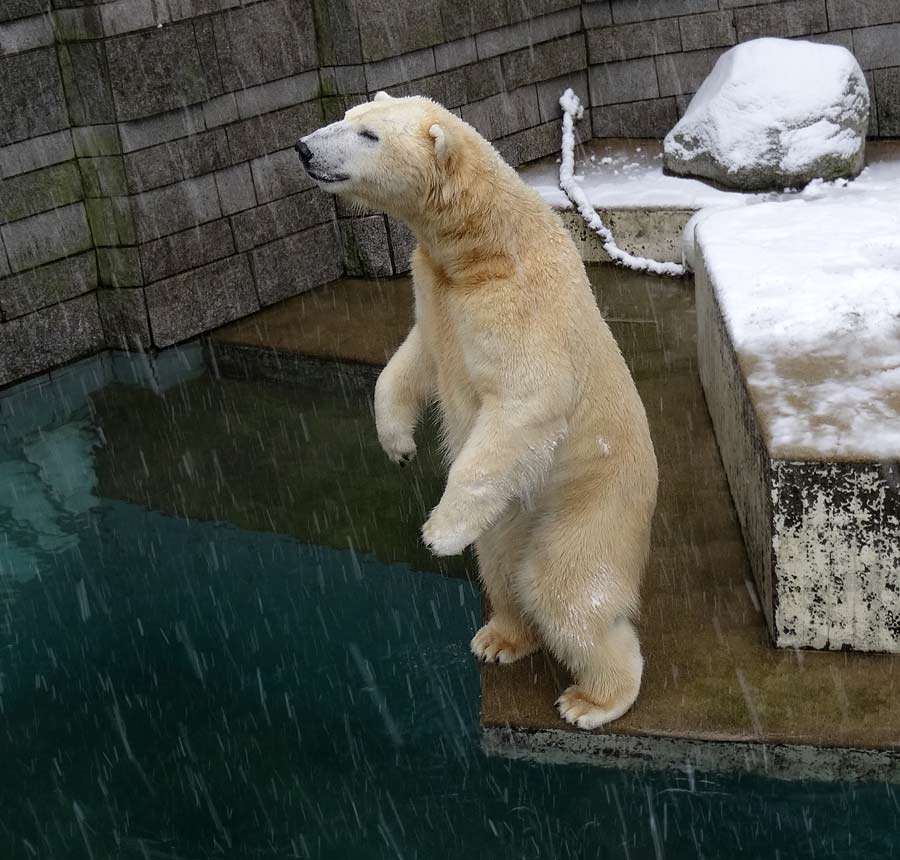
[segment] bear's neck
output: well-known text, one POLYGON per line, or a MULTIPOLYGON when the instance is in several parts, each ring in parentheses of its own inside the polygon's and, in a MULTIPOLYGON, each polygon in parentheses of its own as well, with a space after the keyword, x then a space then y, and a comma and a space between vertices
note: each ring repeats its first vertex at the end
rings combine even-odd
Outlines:
POLYGON ((467 177, 462 177, 442 200, 438 194, 437 206, 424 206, 416 212, 402 216, 412 229, 418 242, 434 262, 444 267, 455 268, 475 260, 485 260, 515 255, 522 238, 517 222, 534 204, 526 186, 512 168, 501 162, 479 170, 473 168, 467 177))

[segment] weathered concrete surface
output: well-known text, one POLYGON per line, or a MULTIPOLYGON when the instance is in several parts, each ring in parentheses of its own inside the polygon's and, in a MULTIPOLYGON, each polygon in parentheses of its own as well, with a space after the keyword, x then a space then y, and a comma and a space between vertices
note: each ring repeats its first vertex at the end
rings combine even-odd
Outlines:
MULTIPOLYGON (((683 229, 693 214, 693 210, 677 209, 624 208, 611 210, 598 210, 603 222, 613 234, 619 247, 633 254, 662 262, 682 262, 680 237, 683 229)), ((601 240, 593 231, 589 230, 580 214, 571 210, 562 210, 559 214, 573 237, 584 262, 611 262, 611 258, 603 248, 601 240)))
POLYGON ((772 638, 780 647, 900 652, 900 479, 896 462, 856 462, 839 459, 786 460, 769 454, 766 407, 746 386, 746 374, 732 344, 716 298, 716 290, 699 255, 696 276, 699 368, 710 412, 772 638))

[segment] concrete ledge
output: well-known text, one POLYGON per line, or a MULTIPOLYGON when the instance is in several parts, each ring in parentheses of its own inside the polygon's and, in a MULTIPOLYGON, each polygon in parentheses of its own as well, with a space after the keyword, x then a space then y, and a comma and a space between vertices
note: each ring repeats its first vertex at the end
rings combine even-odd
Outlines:
POLYGON ((864 289, 848 290, 841 279, 853 277, 856 248, 879 247, 879 234, 858 226, 866 213, 891 234, 893 211, 877 204, 867 210, 833 206, 801 205, 794 213, 804 219, 786 239, 788 252, 778 245, 786 225, 769 221, 790 215, 787 203, 713 217, 700 227, 696 271, 699 372, 771 637, 779 647, 900 653, 900 478, 895 443, 900 426, 884 384, 896 355, 897 333, 877 328, 875 315, 888 311, 865 294, 900 280, 888 254, 869 256, 864 289), (824 218, 842 222, 843 231, 830 231, 824 218), (756 330, 770 323, 774 333, 761 338, 756 330), (730 238, 736 235, 747 250, 738 252, 730 238), (813 243, 803 232, 812 221, 813 243), (826 246, 844 248, 828 255, 826 246), (743 275, 749 265, 752 281, 743 275), (807 330, 805 312, 813 322, 807 330), (815 304, 828 308, 822 315, 815 304))
MULTIPOLYGON (((682 231, 693 214, 693 210, 671 209, 622 208, 597 210, 604 223, 611 231, 620 247, 633 254, 664 262, 682 262, 680 239, 682 231)), ((560 210, 559 214, 573 238, 584 262, 612 262, 597 235, 587 227, 581 215, 571 210, 560 210)))
POLYGON ((722 740, 699 740, 686 737, 673 737, 603 734, 575 734, 565 731, 524 731, 507 728, 488 727, 483 730, 482 747, 485 753, 546 764, 585 764, 616 769, 683 770, 690 776, 696 771, 705 772, 753 773, 784 780, 869 781, 900 782, 900 752, 887 750, 866 750, 826 748, 803 744, 775 744, 722 740))

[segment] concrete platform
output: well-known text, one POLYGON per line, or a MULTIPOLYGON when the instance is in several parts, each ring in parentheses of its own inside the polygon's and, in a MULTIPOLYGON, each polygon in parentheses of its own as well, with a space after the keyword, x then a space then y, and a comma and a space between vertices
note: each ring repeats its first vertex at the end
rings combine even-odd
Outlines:
MULTIPOLYGON (((606 731, 583 733, 562 724, 552 703, 568 681, 563 670, 542 653, 511 666, 482 668, 484 747, 492 753, 618 766, 630 763, 662 767, 751 770, 790 778, 867 778, 900 781, 900 662, 887 656, 776 650, 771 645, 697 373, 694 299, 690 282, 660 279, 606 266, 588 267, 601 305, 633 371, 649 415, 661 468, 661 489, 641 624, 647 668, 642 695, 633 711, 606 731)), ((222 372, 289 380, 297 372, 303 380, 310 367, 324 381, 370 385, 379 366, 400 342, 411 319, 411 295, 406 278, 374 283, 346 280, 276 305, 214 334, 210 348, 222 372)), ((438 499, 423 499, 426 508, 438 499)))
POLYGON ((894 195, 846 195, 842 198, 768 205, 714 214, 697 231, 697 296, 700 373, 772 637, 778 646, 900 652, 900 263, 900 183, 894 195))

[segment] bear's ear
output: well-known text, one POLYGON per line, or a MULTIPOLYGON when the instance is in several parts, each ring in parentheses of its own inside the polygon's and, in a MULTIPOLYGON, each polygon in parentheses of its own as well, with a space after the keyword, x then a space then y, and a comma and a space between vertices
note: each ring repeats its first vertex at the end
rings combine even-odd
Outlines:
POLYGON ((374 102, 391 100, 393 97, 383 91, 379 91, 374 94, 373 100, 374 102))
POLYGON ((446 165, 450 158, 451 150, 451 140, 446 130, 439 124, 435 123, 430 127, 429 132, 430 136, 434 139, 435 155, 437 162, 442 165, 446 165))

